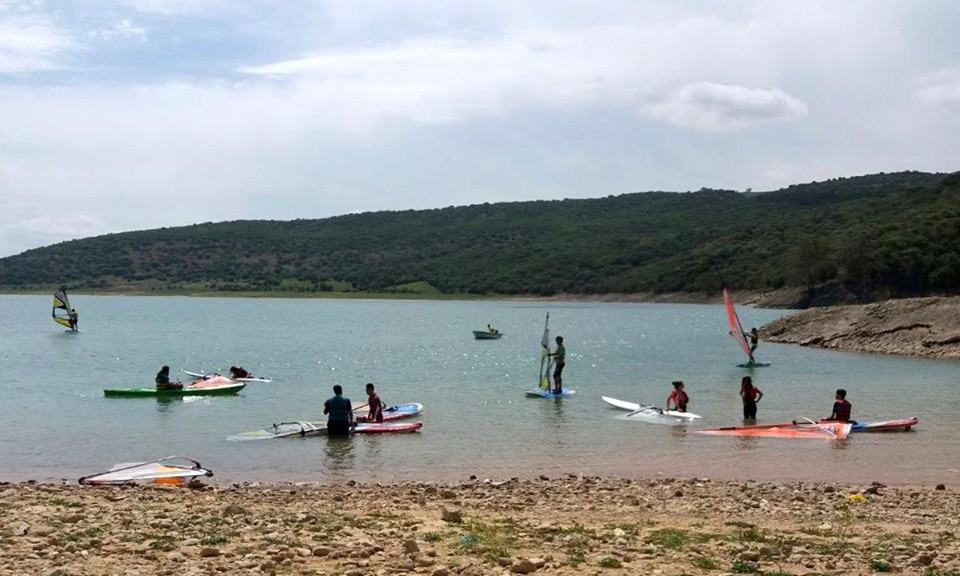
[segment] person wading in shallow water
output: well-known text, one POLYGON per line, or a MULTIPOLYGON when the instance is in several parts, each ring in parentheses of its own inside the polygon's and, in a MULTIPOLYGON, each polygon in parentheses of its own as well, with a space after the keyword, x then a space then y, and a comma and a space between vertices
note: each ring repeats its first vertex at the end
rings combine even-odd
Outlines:
POLYGON ((342 386, 338 385, 333 386, 334 396, 325 401, 323 413, 328 415, 327 428, 328 436, 348 436, 354 424, 354 420, 352 406, 350 400, 342 395, 343 393, 342 386))
POLYGON ((674 389, 668 396, 666 404, 666 410, 669 411, 673 409, 680 412, 686 412, 687 405, 689 401, 689 397, 684 388, 684 383, 678 380, 672 383, 674 389), (672 403, 675 408, 671 408, 671 403, 672 403))
POLYGON ((752 379, 749 375, 742 378, 740 394, 743 404, 743 416, 745 420, 756 420, 757 404, 763 396, 763 392, 753 386, 752 379))

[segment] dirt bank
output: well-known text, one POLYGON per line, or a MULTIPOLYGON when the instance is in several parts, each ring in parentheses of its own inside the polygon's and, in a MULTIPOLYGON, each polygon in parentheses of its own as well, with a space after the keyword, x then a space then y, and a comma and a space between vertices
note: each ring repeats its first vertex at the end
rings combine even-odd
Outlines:
POLYGON ((960 359, 960 297, 928 297, 892 300, 864 305, 837 306, 812 309, 774 321, 762 327, 762 339, 774 342, 789 343, 850 351, 900 354, 933 358, 960 359))
POLYGON ((196 490, 175 487, 113 488, 23 484, 0 486, 0 575, 36 574, 49 576, 258 574, 325 575, 411 575, 610 574, 698 575, 733 573, 792 575, 863 575, 894 570, 906 574, 955 575, 960 568, 960 494, 952 490, 801 483, 781 484, 700 480, 634 480, 571 477, 497 483, 475 481, 446 485, 425 484, 240 487, 196 490))

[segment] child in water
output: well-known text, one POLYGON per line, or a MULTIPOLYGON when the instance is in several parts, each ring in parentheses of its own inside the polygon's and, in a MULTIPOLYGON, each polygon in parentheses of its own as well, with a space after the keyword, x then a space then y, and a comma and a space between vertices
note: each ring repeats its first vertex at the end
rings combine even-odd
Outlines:
POLYGON ((674 389, 667 398, 666 407, 667 411, 672 410, 671 402, 678 412, 686 412, 687 405, 689 401, 689 397, 684 388, 684 383, 678 380, 672 383, 674 389))

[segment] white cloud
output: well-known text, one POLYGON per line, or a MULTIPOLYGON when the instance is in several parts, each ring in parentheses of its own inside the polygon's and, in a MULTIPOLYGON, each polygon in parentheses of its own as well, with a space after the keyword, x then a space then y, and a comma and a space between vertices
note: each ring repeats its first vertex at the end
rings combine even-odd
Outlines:
POLYGON ((112 27, 89 32, 88 36, 95 39, 99 39, 109 41, 120 39, 128 39, 137 40, 142 42, 146 40, 146 32, 144 28, 127 19, 122 19, 116 23, 112 27))
POLYGON ((953 106, 960 105, 960 70, 943 70, 921 76, 915 81, 913 94, 916 99, 923 103, 935 106, 953 106))
POLYGON ((61 67, 59 57, 66 51, 74 47, 75 43, 68 32, 57 25, 50 16, 34 11, 29 7, 10 4, 0 4, 0 73, 20 73, 53 70, 61 67))
POLYGON ((668 96, 663 101, 645 108, 646 113, 679 126, 712 131, 735 130, 772 122, 797 119, 807 115, 807 104, 774 87, 766 89, 698 82, 686 85, 668 96))

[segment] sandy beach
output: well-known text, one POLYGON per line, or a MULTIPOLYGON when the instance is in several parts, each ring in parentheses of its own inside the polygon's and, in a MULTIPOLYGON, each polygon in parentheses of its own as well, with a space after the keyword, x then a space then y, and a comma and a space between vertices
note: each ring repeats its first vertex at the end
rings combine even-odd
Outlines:
POLYGON ((0 541, 0 575, 36 574, 49 576, 250 574, 343 575, 427 574, 433 576, 537 573, 556 575, 591 574, 712 575, 742 573, 777 575, 864 575, 885 572, 935 576, 960 575, 960 499, 953 489, 802 483, 719 482, 706 479, 609 479, 573 477, 495 482, 476 480, 444 485, 430 483, 241 486, 192 488, 171 486, 97 488, 68 485, 7 484, 0 486, 2 537, 0 541))

